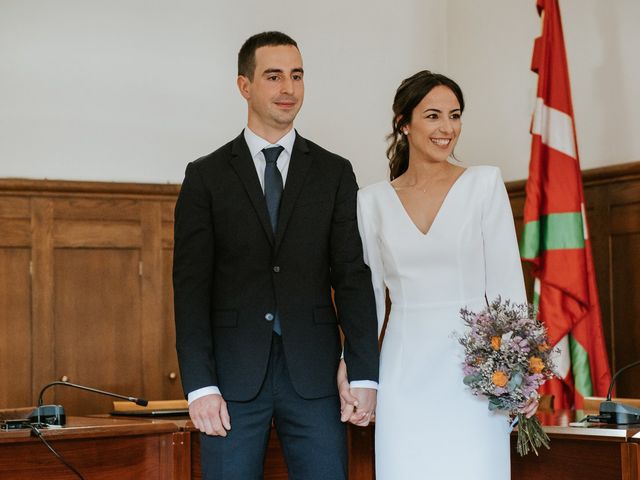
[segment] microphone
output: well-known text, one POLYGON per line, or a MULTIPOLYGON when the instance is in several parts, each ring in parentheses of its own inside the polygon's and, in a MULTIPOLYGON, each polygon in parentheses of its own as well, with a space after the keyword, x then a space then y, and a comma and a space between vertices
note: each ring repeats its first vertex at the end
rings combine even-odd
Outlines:
POLYGON ((606 400, 601 403, 600 408, 600 419, 606 421, 604 423, 622 425, 640 423, 640 408, 636 408, 628 405, 612 401, 612 391, 618 376, 625 371, 633 367, 640 365, 640 360, 627 365, 616 372, 611 381, 607 395, 606 400))
POLYGON ((38 399, 38 406, 33 410, 29 416, 30 423, 42 424, 50 426, 63 426, 66 422, 66 417, 64 409, 61 405, 43 405, 43 394, 48 388, 57 385, 62 385, 117 398, 129 401, 141 406, 147 406, 149 402, 145 399, 122 395, 64 381, 54 381, 44 386, 40 392, 38 399))

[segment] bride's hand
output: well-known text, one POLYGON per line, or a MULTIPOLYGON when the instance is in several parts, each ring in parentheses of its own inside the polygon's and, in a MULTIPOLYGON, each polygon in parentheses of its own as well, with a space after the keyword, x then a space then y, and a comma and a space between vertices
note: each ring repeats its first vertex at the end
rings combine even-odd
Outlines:
POLYGON ((535 414, 537 410, 539 405, 539 401, 537 397, 531 397, 525 404, 521 409, 519 413, 525 414, 526 418, 530 418, 535 414))

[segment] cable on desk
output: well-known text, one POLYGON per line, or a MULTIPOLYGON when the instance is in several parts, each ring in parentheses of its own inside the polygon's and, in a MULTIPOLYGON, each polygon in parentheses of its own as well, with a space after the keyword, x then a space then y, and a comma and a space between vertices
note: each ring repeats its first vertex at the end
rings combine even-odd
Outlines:
POLYGON ((72 465, 60 454, 47 442, 36 425, 31 423, 27 424, 30 427, 35 436, 37 436, 52 453, 66 466, 78 476, 81 480, 85 480, 81 473, 72 465))

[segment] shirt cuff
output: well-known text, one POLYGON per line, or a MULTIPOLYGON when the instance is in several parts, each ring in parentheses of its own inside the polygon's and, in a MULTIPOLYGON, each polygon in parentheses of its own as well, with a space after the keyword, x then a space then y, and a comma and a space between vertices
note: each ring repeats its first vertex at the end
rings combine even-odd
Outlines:
POLYGON ((207 395, 214 394, 221 395, 220 389, 216 386, 208 386, 189 392, 187 397, 189 405, 194 401, 202 397, 207 395))
POLYGON ((374 381, 366 380, 360 380, 358 381, 351 381, 350 383, 350 387, 353 388, 365 388, 377 390, 378 388, 378 383, 374 381))

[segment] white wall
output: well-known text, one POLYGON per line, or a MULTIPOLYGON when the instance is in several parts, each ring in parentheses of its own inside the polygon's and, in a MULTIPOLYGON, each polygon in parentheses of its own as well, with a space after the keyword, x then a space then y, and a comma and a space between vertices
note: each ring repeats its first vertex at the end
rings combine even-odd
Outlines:
MULTIPOLYGON (((463 137, 457 151, 463 161, 474 164, 500 164, 505 179, 522 179, 527 177, 530 148, 529 126, 536 89, 537 75, 529 70, 534 38, 540 35, 541 27, 534 0, 449 0, 447 16, 447 34, 449 39, 448 64, 449 73, 461 83, 468 99, 468 107, 464 115, 463 137)), ((638 53, 640 46, 640 0, 559 0, 572 87, 573 102, 581 167, 585 169, 640 160, 640 63, 638 53)))
MULTIPOLYGON (((305 62, 307 99, 296 125, 302 134, 351 159, 362 186, 384 178, 386 167, 384 135, 389 131, 391 99, 401 79, 425 67, 448 74, 460 82, 467 98, 463 135, 456 152, 466 164, 500 164, 506 179, 526 178, 530 143, 528 131, 536 77, 529 69, 533 41, 540 27, 534 0, 326 0, 316 3, 287 0, 228 2, 209 0, 56 0, 3 0, 0 4, 0 177, 12 177, 180 183, 186 162, 211 151, 237 134, 245 124, 246 108, 235 87, 236 53, 243 41, 253 33, 267 29, 283 29, 299 42, 305 62)), ((640 64, 637 53, 640 42, 640 1, 634 0, 561 0, 582 166, 586 168, 640 160, 640 64)))
POLYGON ((256 32, 272 29, 283 30, 298 41, 305 61, 307 99, 296 124, 302 134, 352 160, 362 185, 384 178, 386 168, 384 135, 389 131, 392 95, 401 79, 426 65, 445 69, 446 7, 445 0, 374 0, 306 2, 286 0, 231 2, 201 1, 87 0, 2 0, 0 8, 0 177, 15 177, 181 183, 186 162, 210 152, 237 135, 246 123, 246 105, 235 86, 237 52, 245 39, 256 32))

